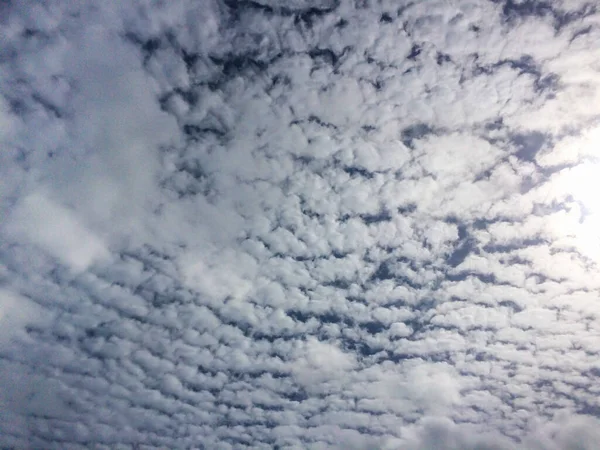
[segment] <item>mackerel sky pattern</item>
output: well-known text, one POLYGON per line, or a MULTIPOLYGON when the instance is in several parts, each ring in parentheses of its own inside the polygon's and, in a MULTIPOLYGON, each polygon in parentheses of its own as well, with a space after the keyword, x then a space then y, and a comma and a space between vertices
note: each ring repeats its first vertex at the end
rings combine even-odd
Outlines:
POLYGON ((600 14, 595 2, 519 0, 376 1, 372 0, 30 1, 0 3, 0 434, 0 447, 59 449, 225 449, 592 450, 600 443, 600 240, 586 203, 573 192, 597 159, 600 142, 600 14))

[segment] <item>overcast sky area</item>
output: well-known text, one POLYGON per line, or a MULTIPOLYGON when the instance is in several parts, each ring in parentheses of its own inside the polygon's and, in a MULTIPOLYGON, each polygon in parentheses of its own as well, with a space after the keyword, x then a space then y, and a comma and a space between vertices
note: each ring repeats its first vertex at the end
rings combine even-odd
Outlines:
POLYGON ((0 2, 0 447, 43 449, 129 449, 598 450, 600 438, 600 8, 585 0, 355 0, 33 1, 0 2))

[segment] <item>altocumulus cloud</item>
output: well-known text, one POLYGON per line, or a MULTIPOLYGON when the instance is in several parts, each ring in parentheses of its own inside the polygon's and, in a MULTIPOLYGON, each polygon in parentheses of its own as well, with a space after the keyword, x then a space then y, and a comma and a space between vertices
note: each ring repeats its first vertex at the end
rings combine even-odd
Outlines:
POLYGON ((7 448, 392 449, 525 449, 542 450, 597 449, 600 441, 600 257, 597 161, 600 137, 600 16, 595 3, 578 0, 431 0, 420 2, 352 0, 248 0, 72 2, 1 2, 0 23, 0 446, 7 448))

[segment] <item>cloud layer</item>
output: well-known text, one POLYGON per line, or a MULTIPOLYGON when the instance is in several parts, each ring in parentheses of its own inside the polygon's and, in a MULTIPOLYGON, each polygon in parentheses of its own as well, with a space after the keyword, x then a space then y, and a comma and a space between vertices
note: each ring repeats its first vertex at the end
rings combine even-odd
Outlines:
POLYGON ((142 0, 134 2, 41 2, 0 5, 0 141, 0 446, 23 448, 415 449, 594 449, 599 439, 600 334, 598 204, 594 195, 600 126, 600 17, 592 1, 471 1, 385 2, 335 0, 166 2, 142 0))

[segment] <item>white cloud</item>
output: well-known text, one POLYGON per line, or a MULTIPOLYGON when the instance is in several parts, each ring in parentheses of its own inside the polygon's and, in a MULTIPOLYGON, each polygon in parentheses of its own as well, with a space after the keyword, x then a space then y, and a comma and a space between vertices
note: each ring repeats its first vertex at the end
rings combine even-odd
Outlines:
POLYGON ((40 247, 56 258, 75 272, 82 272, 89 268, 93 263, 105 260, 111 255, 100 238, 95 235, 83 225, 74 212, 54 202, 42 193, 34 193, 21 200, 9 217, 4 227, 5 233, 13 239, 31 243, 40 247))
POLYGON ((8 388, 0 394, 0 446, 43 448, 124 448, 135 444, 152 448, 227 448, 586 449, 595 446, 598 410, 598 252, 590 212, 593 170, 598 112, 597 13, 582 2, 392 2, 274 1, 140 2, 0 6, 3 42, 0 65, 0 284, 0 383, 8 388))
POLYGON ((34 324, 40 321, 44 315, 44 311, 37 305, 30 300, 9 290, 1 289, 0 292, 0 346, 3 348, 9 347, 12 340, 22 338, 24 331, 26 325, 34 324))

